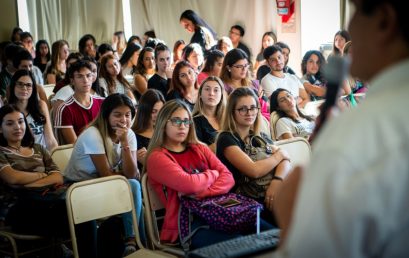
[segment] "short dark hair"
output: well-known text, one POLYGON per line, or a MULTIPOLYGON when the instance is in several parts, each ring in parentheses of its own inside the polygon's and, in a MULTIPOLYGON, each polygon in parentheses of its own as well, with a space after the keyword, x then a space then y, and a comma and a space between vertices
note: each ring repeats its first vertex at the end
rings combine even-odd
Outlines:
POLYGON ((287 44, 283 42, 280 41, 274 44, 278 46, 282 49, 288 49, 290 53, 291 51, 291 50, 288 44, 287 44))
POLYGON ((154 30, 151 30, 147 31, 143 34, 150 38, 156 38, 156 34, 155 34, 154 30))
POLYGON ((371 15, 374 11, 376 9, 381 6, 381 5, 386 4, 390 5, 396 12, 399 26, 399 30, 402 34, 403 37, 408 44, 409 42, 409 17, 407 14, 407 1, 397 0, 362 0, 361 3, 361 10, 362 10, 364 14, 371 15))
POLYGON ((28 60, 33 61, 33 57, 32 56, 27 50, 23 49, 21 49, 21 50, 17 52, 13 59, 13 64, 14 68, 18 69, 18 67, 23 60, 28 60))
POLYGON ((234 24, 231 28, 231 29, 235 29, 239 30, 240 34, 241 38, 242 37, 245 35, 245 31, 243 27, 237 24, 235 26, 234 24))
POLYGON ((263 55, 264 59, 268 60, 269 59, 271 55, 276 54, 274 53, 278 52, 282 53, 282 48, 277 45, 272 45, 274 46, 270 46, 265 49, 264 48, 263 55))
POLYGON ((76 62, 72 64, 71 65, 69 69, 69 77, 71 80, 74 76, 74 73, 77 72, 79 72, 81 69, 86 68, 92 71, 92 67, 88 60, 86 61, 81 59, 76 62))
POLYGON ((21 32, 20 35, 20 41, 23 41, 24 39, 29 38, 33 39, 32 35, 28 32, 21 32))

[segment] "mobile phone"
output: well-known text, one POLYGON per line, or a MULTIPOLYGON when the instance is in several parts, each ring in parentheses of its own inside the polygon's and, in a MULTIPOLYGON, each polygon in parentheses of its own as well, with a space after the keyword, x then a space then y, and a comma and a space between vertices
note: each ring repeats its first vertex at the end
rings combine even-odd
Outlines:
POLYGON ((219 201, 215 201, 214 204, 215 204, 222 207, 226 208, 234 206, 241 204, 241 202, 236 199, 230 198, 228 199, 227 199, 219 201))

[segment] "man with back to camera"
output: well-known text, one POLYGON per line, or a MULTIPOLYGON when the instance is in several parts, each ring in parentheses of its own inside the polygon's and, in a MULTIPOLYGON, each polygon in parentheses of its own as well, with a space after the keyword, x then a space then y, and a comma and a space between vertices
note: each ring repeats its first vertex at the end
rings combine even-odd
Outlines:
POLYGON ((409 109, 409 17, 407 13, 407 1, 399 0, 352 0, 356 8, 356 12, 352 18, 349 27, 353 43, 353 58, 351 66, 351 74, 368 82, 370 86, 365 100, 357 107, 345 112, 325 126, 314 143, 314 152, 309 166, 301 176, 299 189, 294 200, 287 190, 290 183, 297 183, 297 173, 293 173, 287 182, 283 182, 283 186, 275 201, 276 207, 284 206, 295 200, 294 210, 289 209, 282 213, 278 208, 276 214, 282 230, 281 246, 275 257, 409 257, 409 212, 408 208, 409 198, 409 122, 406 114, 409 109))

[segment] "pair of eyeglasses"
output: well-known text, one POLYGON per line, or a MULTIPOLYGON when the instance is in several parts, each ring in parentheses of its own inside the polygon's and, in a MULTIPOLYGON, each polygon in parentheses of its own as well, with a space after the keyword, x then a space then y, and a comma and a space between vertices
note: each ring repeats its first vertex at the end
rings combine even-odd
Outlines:
POLYGON ((243 65, 232 65, 233 68, 242 69, 247 69, 249 66, 249 64, 245 64, 243 65))
POLYGON ((253 106, 249 108, 246 107, 242 107, 235 110, 239 111, 239 114, 245 116, 243 115, 249 114, 253 115, 257 113, 260 108, 258 107, 253 106))
POLYGON ((30 89, 34 86, 33 85, 32 83, 25 83, 20 81, 16 81, 16 87, 20 89, 24 89, 25 88, 30 89))
POLYGON ((172 119, 167 120, 171 122, 172 126, 179 127, 181 127, 182 123, 185 127, 190 127, 191 123, 192 125, 192 120, 188 119, 185 119, 183 120, 179 118, 170 118, 172 119))

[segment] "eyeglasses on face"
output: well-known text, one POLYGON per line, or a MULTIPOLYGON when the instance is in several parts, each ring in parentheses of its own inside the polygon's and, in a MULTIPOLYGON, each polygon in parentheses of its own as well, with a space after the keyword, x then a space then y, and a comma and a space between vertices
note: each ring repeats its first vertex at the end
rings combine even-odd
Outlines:
POLYGON ((236 109, 239 113, 240 115, 245 116, 243 115, 249 114, 253 115, 257 113, 260 108, 255 106, 252 106, 249 108, 245 106, 242 107, 237 109, 236 109))
POLYGON ((20 81, 16 81, 16 88, 23 89, 25 88, 30 89, 34 86, 33 85, 32 83, 25 83, 20 81))
POLYGON ((243 65, 232 65, 233 68, 240 69, 247 69, 249 66, 249 64, 245 64, 243 65))
POLYGON ((179 118, 175 117, 176 118, 172 118, 167 121, 170 121, 172 125, 172 126, 179 127, 181 127, 182 123, 185 127, 190 127, 191 123, 192 125, 192 120, 188 119, 185 119, 183 120, 179 118))

